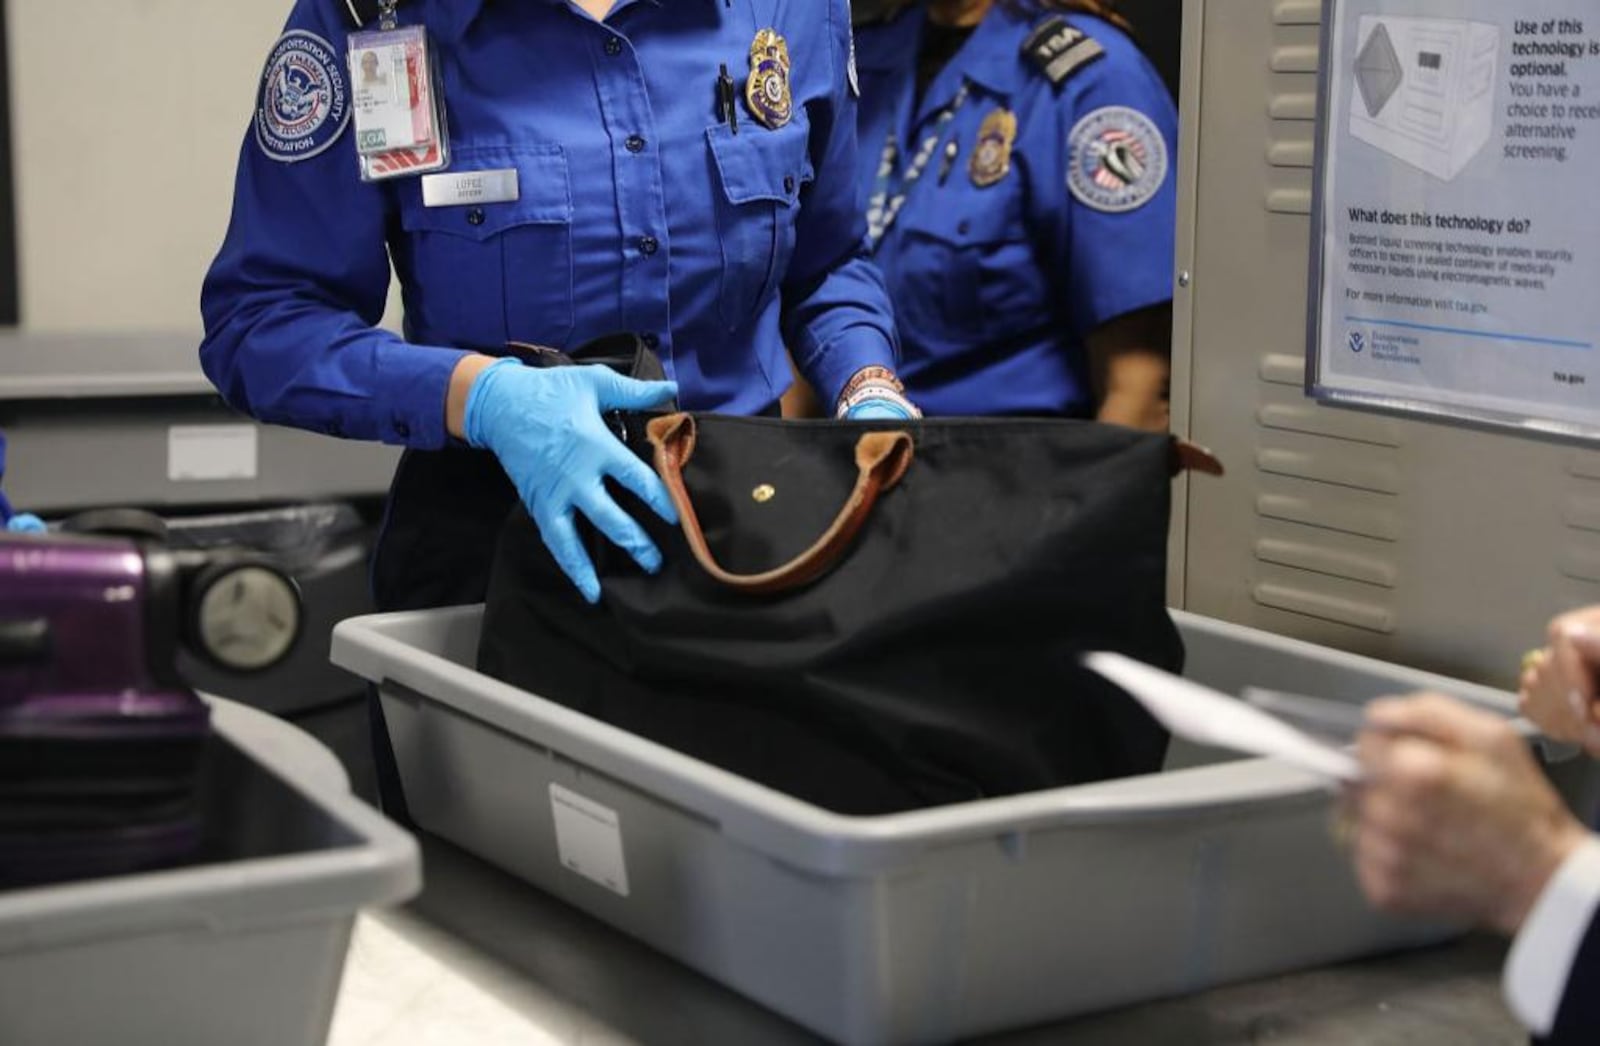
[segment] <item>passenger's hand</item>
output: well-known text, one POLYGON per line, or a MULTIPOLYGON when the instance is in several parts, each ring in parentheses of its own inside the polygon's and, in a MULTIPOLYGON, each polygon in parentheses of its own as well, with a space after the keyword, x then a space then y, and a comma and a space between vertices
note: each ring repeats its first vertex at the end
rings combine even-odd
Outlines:
POLYGON ((1528 655, 1521 679, 1519 701, 1522 712, 1553 739, 1582 745, 1592 756, 1600 756, 1600 709, 1595 678, 1600 671, 1600 607, 1589 607, 1553 618, 1548 627, 1548 647, 1528 655))
POLYGON ((43 533, 47 531, 47 526, 40 517, 30 513, 19 513, 12 516, 6 523, 5 529, 9 532, 16 533, 43 533))
POLYGON ((1554 873, 1588 834, 1544 777, 1524 741, 1502 718, 1435 694, 1372 702, 1357 750, 1368 778, 1353 793, 1355 867, 1362 889, 1374 906, 1396 912, 1468 920, 1514 934, 1554 873))
POLYGON ((642 528, 615 503, 603 482, 608 476, 636 495, 666 522, 677 522, 676 511, 660 478, 609 431, 600 416, 606 410, 644 410, 665 405, 677 395, 675 383, 634 381, 602 366, 574 366, 540 369, 526 367, 514 360, 500 360, 481 371, 473 381, 466 401, 463 431, 470 445, 492 450, 511 479, 558 565, 590 603, 597 602, 601 592, 596 572, 578 537, 574 516, 580 511, 604 536, 627 551, 644 571, 655 573, 661 566, 661 554, 642 528))
POLYGON ((921 412, 906 398, 903 387, 892 371, 880 366, 872 366, 859 371, 847 384, 837 403, 836 416, 848 421, 871 421, 876 420, 907 421, 922 417, 921 412))

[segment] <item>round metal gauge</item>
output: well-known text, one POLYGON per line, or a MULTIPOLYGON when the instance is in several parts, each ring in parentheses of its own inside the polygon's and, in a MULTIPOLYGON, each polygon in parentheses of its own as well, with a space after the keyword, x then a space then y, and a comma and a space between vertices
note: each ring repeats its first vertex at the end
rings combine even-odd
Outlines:
POLYGON ((193 634, 202 654, 223 668, 243 672, 261 672, 280 663, 294 646, 302 627, 302 607, 298 589, 290 578, 274 569, 255 563, 224 566, 198 579, 193 614, 193 634))

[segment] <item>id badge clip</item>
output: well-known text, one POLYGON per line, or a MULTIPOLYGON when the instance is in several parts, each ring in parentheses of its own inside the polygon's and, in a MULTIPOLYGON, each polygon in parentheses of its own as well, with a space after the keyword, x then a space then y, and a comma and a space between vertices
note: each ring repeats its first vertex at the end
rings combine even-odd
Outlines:
POLYGON ((374 181, 441 170, 449 164, 448 131, 438 89, 437 67, 424 26, 396 27, 393 0, 383 5, 379 30, 351 34, 348 44, 348 61, 352 86, 354 133, 363 181, 374 181))

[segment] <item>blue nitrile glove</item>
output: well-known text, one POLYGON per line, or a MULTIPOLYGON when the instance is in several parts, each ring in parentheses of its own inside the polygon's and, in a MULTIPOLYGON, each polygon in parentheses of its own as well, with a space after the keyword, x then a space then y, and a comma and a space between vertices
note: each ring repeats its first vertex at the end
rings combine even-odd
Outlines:
POLYGON ((43 533, 47 531, 47 526, 39 517, 30 513, 19 513, 12 516, 6 521, 5 528, 8 532, 19 533, 43 533))
POLYGON ((485 368, 472 383, 466 404, 463 429, 470 445, 494 452, 522 499, 558 565, 590 603, 599 602, 600 588, 596 572, 578 537, 573 513, 581 511, 604 536, 628 552, 643 569, 652 574, 660 569, 661 555, 645 531, 616 504, 603 484, 608 476, 633 493, 668 523, 677 523, 676 511, 660 478, 609 431, 600 416, 606 410, 646 410, 668 404, 678 393, 674 382, 638 382, 602 366, 570 366, 537 370, 507 358, 485 368))
POLYGON ((856 373, 846 386, 838 400, 836 416, 847 421, 872 421, 877 420, 908 421, 922 417, 921 413, 905 396, 903 387, 893 372, 882 366, 870 366, 856 373))
POLYGON ((920 416, 915 407, 901 396, 889 397, 885 396, 866 399, 848 408, 844 416, 845 420, 854 421, 888 420, 895 421, 909 421, 920 416))

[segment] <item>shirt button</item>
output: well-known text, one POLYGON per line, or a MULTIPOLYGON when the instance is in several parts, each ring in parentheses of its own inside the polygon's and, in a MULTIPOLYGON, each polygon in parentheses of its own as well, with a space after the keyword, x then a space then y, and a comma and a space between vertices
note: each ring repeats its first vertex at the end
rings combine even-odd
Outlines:
POLYGON ((645 139, 636 134, 628 137, 625 142, 626 149, 633 153, 638 153, 644 150, 646 143, 645 139))
POLYGON ((964 220, 958 224, 958 234, 965 236, 970 232, 970 221, 964 220))
POLYGON ((643 236, 638 241, 637 245, 640 252, 646 256, 651 256, 655 254, 659 247, 658 241, 655 237, 649 236, 643 236))
POLYGON ((410 429, 408 424, 402 421, 397 421, 393 427, 394 432, 400 439, 407 439, 410 435, 410 429))
POLYGON ((653 332, 647 332, 641 336, 641 340, 646 348, 653 351, 659 348, 660 342, 659 336, 653 332))
POLYGON ((795 191, 795 180, 793 176, 786 176, 783 183, 785 193, 789 195, 793 195, 795 191))
POLYGON ((609 36, 604 43, 604 50, 607 55, 613 57, 617 56, 621 53, 622 49, 621 41, 615 36, 609 36))
POLYGON ((485 213, 482 208, 476 207, 472 207, 466 213, 466 219, 469 224, 475 226, 481 226, 484 222, 486 218, 485 213))

